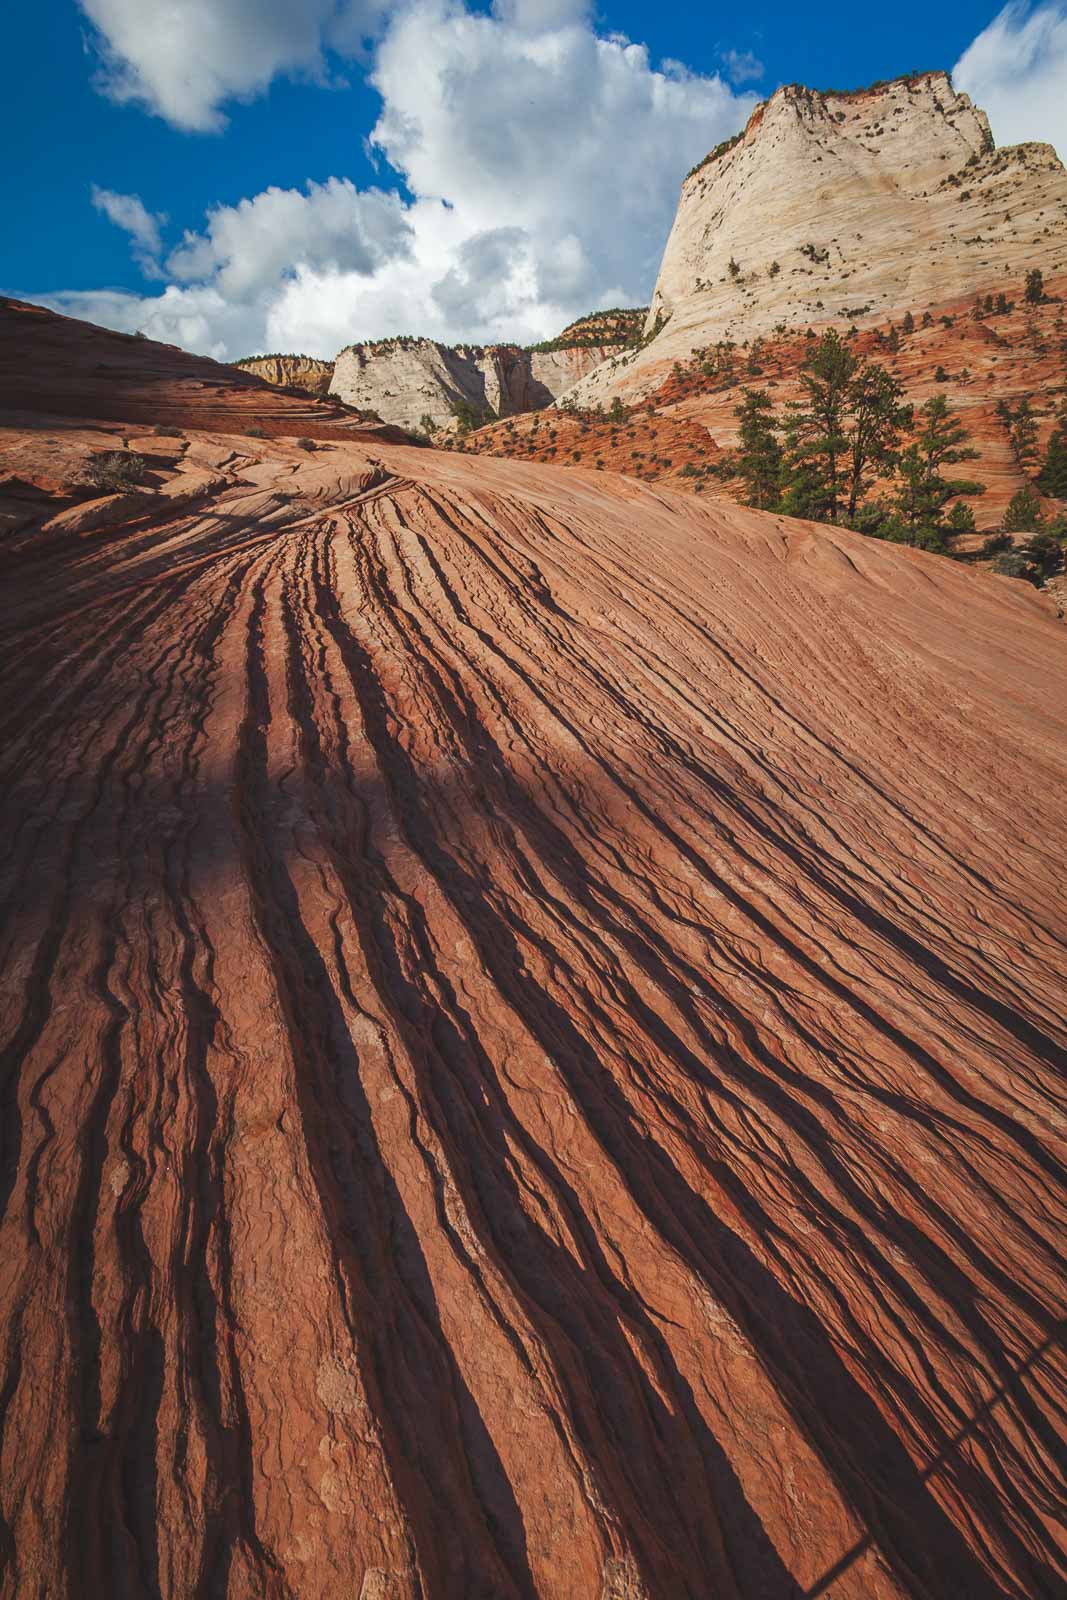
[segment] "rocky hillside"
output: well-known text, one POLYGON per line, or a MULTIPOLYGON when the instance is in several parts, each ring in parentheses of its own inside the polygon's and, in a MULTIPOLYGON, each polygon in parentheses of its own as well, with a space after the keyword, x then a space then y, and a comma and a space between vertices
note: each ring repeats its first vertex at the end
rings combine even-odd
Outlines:
POLYGON ((328 395, 333 372, 333 363, 304 355, 269 354, 246 358, 233 364, 244 370, 258 376, 275 385, 296 388, 320 395, 328 395))
POLYGON ((527 350, 514 345, 447 347, 428 339, 398 338, 351 346, 337 357, 330 392, 350 405, 373 410, 385 420, 429 432, 450 426, 459 412, 466 421, 513 415, 545 407, 624 346, 619 334, 632 337, 634 315, 615 312, 605 319, 583 319, 545 346, 527 350))
POLYGON ((266 1600, 802 1600, 1057 1600, 1067 1589, 1061 1465, 1067 1443, 1067 1148, 1062 1066, 1067 1058, 1067 654, 1041 595, 925 554, 611 475, 403 448, 352 430, 302 446, 221 429, 235 398, 143 341, 115 345, 111 373, 64 389, 69 322, 4 328, 5 372, 26 361, 27 390, 0 389, 0 464, 36 511, 4 545, 0 601, 0 1095, 0 1584, 5 1599, 225 1595, 266 1600), (128 437, 156 492, 89 525, 55 524, 57 501, 128 437), (112 421, 70 410, 106 378, 112 421), (149 405, 184 420, 178 435, 138 431, 149 405))
POLYGON ((1067 173, 1051 145, 1031 144, 996 150, 985 115, 953 89, 947 74, 930 72, 853 93, 817 92, 795 85, 781 89, 755 110, 743 134, 711 153, 686 179, 650 308, 644 345, 587 378, 572 391, 578 404, 642 397, 663 381, 675 361, 686 361, 697 348, 725 339, 745 340, 850 316, 859 326, 953 297, 1002 288, 1035 265, 1049 274, 1067 271, 1067 173))
MULTIPOLYGON (((977 316, 973 297, 909 306, 910 330, 904 318, 858 329, 847 345, 859 360, 875 361, 901 382, 905 399, 917 408, 936 394, 946 394, 980 455, 965 470, 986 491, 971 504, 979 529, 997 528, 1012 496, 1032 481, 1054 425, 1055 412, 1067 396, 1067 275, 1046 279, 1046 298, 1040 305, 1025 304, 1024 283, 1003 278, 1008 309, 977 316), (1035 432, 1033 460, 1020 462, 1002 415, 1004 405, 1016 412, 1024 402, 1032 410, 1035 432)), ((682 491, 742 494, 745 488, 727 469, 738 438, 737 406, 746 388, 764 389, 784 417, 789 402, 800 398, 800 370, 814 343, 804 330, 728 346, 706 345, 671 367, 652 391, 630 404, 571 409, 570 396, 564 408, 488 426, 458 442, 465 451, 623 472, 647 482, 666 482, 682 491)), ((1048 500, 1044 509, 1052 516, 1067 507, 1048 500)), ((842 332, 853 325, 842 318, 842 332)))
POLYGON ((212 428, 220 432, 244 432, 251 428, 268 435, 331 437, 354 431, 362 437, 404 440, 404 430, 382 426, 377 418, 332 399, 279 388, 251 372, 139 336, 119 333, 57 314, 35 305, 0 297, 0 407, 9 411, 109 420, 118 417, 138 425, 212 428))

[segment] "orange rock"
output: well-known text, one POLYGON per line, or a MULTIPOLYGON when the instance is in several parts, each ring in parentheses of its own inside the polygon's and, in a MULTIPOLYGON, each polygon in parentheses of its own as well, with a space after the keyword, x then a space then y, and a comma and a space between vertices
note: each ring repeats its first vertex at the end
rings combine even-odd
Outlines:
MULTIPOLYGON (((604 474, 402 448, 341 431, 313 455, 286 441, 215 437, 216 393, 184 391, 180 409, 203 461, 226 482, 201 502, 79 545, 24 529, 5 545, 0 601, 2 846, 0 1244, 0 1497, 4 1596, 535 1597, 999 1600, 1064 1593, 1065 1193, 1067 657, 1042 597, 922 554, 604 474)), ((32 416, 25 393, 0 434, 5 471, 65 473, 102 434, 76 414, 32 416)), ((118 428, 149 411, 172 355, 133 345, 107 399, 118 428)), ((51 409, 61 400, 64 341, 97 337, 41 313, 34 395, 51 409)))

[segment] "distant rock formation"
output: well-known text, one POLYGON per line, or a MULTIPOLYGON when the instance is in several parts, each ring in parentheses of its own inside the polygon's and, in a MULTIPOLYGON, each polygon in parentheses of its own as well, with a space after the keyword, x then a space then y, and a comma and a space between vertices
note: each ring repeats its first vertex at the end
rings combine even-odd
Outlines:
POLYGON ((243 359, 233 364, 244 370, 254 374, 277 386, 296 388, 324 396, 328 394, 333 373, 333 362, 302 355, 269 354, 243 359))
POLYGON ((511 345, 449 347, 429 339, 402 337, 352 345, 337 356, 329 393, 351 405, 375 411, 383 420, 427 432, 449 426, 458 415, 474 422, 543 408, 613 355, 619 353, 640 327, 646 313, 641 310, 596 313, 569 326, 558 338, 531 350, 511 345))
POLYGON ((986 115, 954 89, 946 72, 915 75, 851 93, 817 92, 794 84, 781 89, 755 110, 743 134, 712 151, 685 180, 646 324, 644 345, 583 379, 573 395, 579 405, 649 393, 672 365, 711 341, 752 337, 842 319, 842 327, 981 290, 997 289, 1036 266, 1048 274, 1067 270, 1067 173, 1051 145, 1034 143, 996 150, 986 115))

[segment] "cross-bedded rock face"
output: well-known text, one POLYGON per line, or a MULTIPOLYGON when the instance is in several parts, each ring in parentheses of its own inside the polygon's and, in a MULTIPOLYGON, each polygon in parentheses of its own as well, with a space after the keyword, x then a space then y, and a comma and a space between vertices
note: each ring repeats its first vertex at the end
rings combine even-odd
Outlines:
MULTIPOLYGON (((178 382, 183 427, 161 436, 69 416, 0 413, 0 457, 23 516, 5 540, 0 605, 0 1091, 0 1582, 5 1597, 314 1600, 815 1600, 1058 1600, 1067 1581, 1060 1502, 1065 1435, 1067 935, 1062 797, 1067 783, 1064 637, 1036 592, 919 553, 614 477, 406 448, 352 429, 315 443, 212 431, 241 397, 197 387, 170 352, 128 344, 124 379, 138 413, 178 382), (56 523, 45 502, 120 430, 148 474, 138 499, 56 523)), ((54 408, 69 322, 34 317, 38 390, 54 408)), ((299 429, 291 400, 246 394, 299 429)))
POLYGON ((779 323, 794 330, 851 316, 860 324, 914 307, 1020 281, 1031 266, 1050 274, 1067 271, 1067 174, 1051 145, 1035 144, 995 150, 985 114, 953 90, 947 74, 935 72, 848 94, 817 93, 795 85, 781 89, 754 112, 743 135, 713 153, 686 178, 649 312, 646 335, 659 330, 642 351, 619 356, 577 385, 572 395, 581 404, 647 392, 696 347, 728 338, 739 341, 770 333, 779 323))

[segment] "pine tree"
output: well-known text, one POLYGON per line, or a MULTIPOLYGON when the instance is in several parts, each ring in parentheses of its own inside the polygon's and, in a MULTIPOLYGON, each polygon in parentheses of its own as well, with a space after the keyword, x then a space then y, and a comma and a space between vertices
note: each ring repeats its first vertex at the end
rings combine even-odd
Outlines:
POLYGON ((976 531, 976 524, 973 509, 962 499, 958 499, 952 503, 945 525, 947 530, 952 534, 970 533, 976 531))
POLYGON ((1037 434, 1037 424, 1028 398, 1024 397, 1020 402, 1013 416, 1011 431, 1011 440, 1014 453, 1019 466, 1025 470, 1035 463, 1038 455, 1037 434))
POLYGON ((884 368, 867 361, 853 376, 847 392, 847 460, 846 465, 847 523, 854 525, 859 507, 869 487, 871 477, 881 475, 892 467, 901 432, 912 421, 912 408, 903 402, 902 384, 884 368))
POLYGON ((849 388, 859 362, 834 330, 825 333, 806 358, 799 374, 805 397, 790 405, 790 415, 785 427, 789 482, 783 507, 791 514, 832 522, 838 519, 848 444, 845 425, 849 388))
POLYGON ((770 509, 777 505, 779 499, 782 461, 782 448, 772 400, 765 390, 744 389, 742 402, 734 409, 739 422, 740 450, 738 456, 738 473, 747 485, 746 504, 759 509, 770 509))
POLYGON ((966 443, 969 435, 960 420, 952 415, 945 395, 936 395, 922 405, 919 433, 899 457, 900 487, 896 499, 896 506, 907 530, 909 543, 936 546, 943 524, 943 513, 948 501, 964 495, 971 496, 984 492, 984 486, 972 480, 948 477, 943 474, 943 468, 978 458, 978 452, 966 443))
POLYGON ((1036 305, 1044 302, 1044 292, 1043 275, 1040 269, 1035 268, 1027 273, 1026 277, 1024 297, 1027 304, 1036 305))
POLYGON ((915 321, 913 315, 909 309, 905 314, 902 325, 904 334, 912 334, 915 330, 915 321))
POLYGON ((1007 533, 1039 531, 1044 525, 1039 496, 1032 486, 1027 485, 1012 496, 1005 513, 1002 525, 1003 531, 1007 533))
POLYGON ((1036 481, 1042 493, 1052 498, 1067 500, 1067 400, 1061 406, 1057 423, 1049 440, 1044 463, 1036 481))

